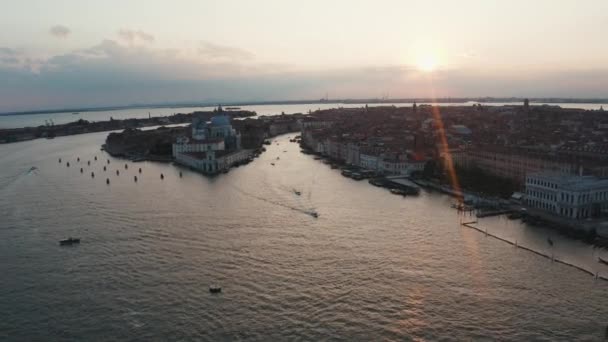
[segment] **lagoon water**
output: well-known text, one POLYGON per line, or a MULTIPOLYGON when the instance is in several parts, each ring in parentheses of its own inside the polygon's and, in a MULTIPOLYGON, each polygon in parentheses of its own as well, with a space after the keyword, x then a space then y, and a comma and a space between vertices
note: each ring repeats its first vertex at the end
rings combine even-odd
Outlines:
MULTIPOLYGON (((33 127, 43 125, 47 123, 62 124, 75 121, 81 119, 89 121, 106 121, 112 119, 142 118, 172 115, 178 113, 190 113, 194 111, 205 110, 212 110, 216 107, 186 107, 164 108, 151 107, 149 108, 135 108, 78 112, 45 113, 22 115, 0 115, 0 129, 7 128, 33 127)), ((365 106, 361 104, 325 103, 318 103, 316 104, 263 105, 256 105, 240 106, 241 109, 255 111, 259 116, 281 114, 282 111, 287 114, 300 113, 305 113, 319 109, 326 109, 339 107, 351 108, 365 106)), ((608 104, 566 103, 561 103, 556 104, 564 108, 581 108, 591 110, 597 110, 602 106, 608 109, 608 104)), ((393 105, 399 107, 410 107, 413 103, 375 103, 368 106, 388 106, 393 105)), ((469 102, 465 103, 442 103, 441 106, 454 106, 471 105, 475 102, 469 102)), ((498 106, 520 104, 518 103, 484 103, 484 105, 489 105, 498 106)), ((535 103, 532 105, 543 105, 540 103, 535 103)))
MULTIPOLYGON (((458 213, 450 208, 451 198, 426 191, 418 197, 402 198, 367 183, 342 177, 338 171, 300 152, 298 145, 288 141, 289 135, 278 137, 263 155, 250 164, 211 178, 169 164, 149 162, 133 163, 109 157, 99 149, 108 133, 96 133, 45 140, 37 140, 0 146, 0 341, 142 341, 241 340, 245 341, 318 340, 464 341, 469 340, 536 341, 601 341, 608 321, 608 283, 460 226, 458 213), (72 236, 83 239, 79 246, 60 247, 57 241, 72 236), (208 292, 209 284, 220 284, 224 292, 216 295, 208 292), (307 214, 313 209, 321 215, 316 219, 307 214)), ((596 256, 608 253, 561 237, 547 230, 498 217, 480 219, 478 227, 608 276, 608 267, 596 262, 596 256), (556 244, 551 250, 546 241, 549 234, 556 244)))

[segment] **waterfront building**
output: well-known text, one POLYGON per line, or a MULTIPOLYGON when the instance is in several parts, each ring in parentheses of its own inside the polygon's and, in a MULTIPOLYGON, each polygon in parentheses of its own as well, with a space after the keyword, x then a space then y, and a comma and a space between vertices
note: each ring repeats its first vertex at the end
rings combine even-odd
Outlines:
POLYGON ((497 176, 513 180, 520 184, 524 184, 527 175, 540 172, 550 172, 574 175, 578 174, 582 165, 572 158, 564 158, 554 155, 515 148, 509 148, 497 146, 478 146, 456 151, 451 152, 453 162, 457 166, 465 168, 477 167, 484 171, 497 176))
POLYGON ((568 175, 553 173, 537 173, 529 175, 526 179, 525 188, 525 197, 524 202, 528 207, 541 210, 555 215, 571 219, 577 219, 598 218, 605 215, 608 211, 608 179, 602 179, 592 176, 586 176, 568 175))
POLYGON ((208 174, 214 174, 228 169, 232 166, 247 159, 251 156, 251 151, 246 149, 237 151, 218 150, 214 150, 203 152, 190 152, 180 153, 176 159, 176 161, 183 165, 190 167, 208 174))
POLYGON ((223 114, 220 107, 218 111, 219 115, 212 117, 210 121, 206 121, 199 117, 194 117, 190 136, 180 136, 173 145, 173 156, 176 162, 206 173, 211 174, 226 170, 235 164, 248 159, 251 155, 251 151, 241 149, 241 135, 230 125, 230 118, 223 114))
POLYGON ((359 156, 359 166, 364 169, 369 170, 377 171, 378 170, 379 160, 378 156, 374 155, 373 153, 369 152, 364 153, 362 152, 359 156))

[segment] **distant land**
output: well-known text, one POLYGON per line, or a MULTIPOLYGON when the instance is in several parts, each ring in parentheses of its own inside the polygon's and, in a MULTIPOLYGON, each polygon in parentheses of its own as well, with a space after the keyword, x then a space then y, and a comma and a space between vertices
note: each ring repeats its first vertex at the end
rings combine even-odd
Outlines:
MULTIPOLYGON (((521 97, 465 97, 459 98, 446 97, 437 99, 427 98, 414 98, 386 99, 371 98, 367 99, 331 99, 309 100, 287 100, 265 101, 222 101, 178 102, 151 104, 136 104, 120 106, 92 107, 78 107, 55 109, 22 111, 6 112, 0 113, 2 116, 15 115, 48 114, 70 112, 83 112, 104 111, 139 108, 163 108, 186 107, 202 107, 215 106, 219 104, 226 106, 270 105, 279 105, 327 103, 363 104, 370 103, 409 103, 413 102, 424 103, 456 103, 460 102, 464 103, 468 102, 491 103, 499 102, 510 103, 523 102, 525 98, 521 97)), ((532 98, 528 98, 531 103, 552 103, 556 104, 565 103, 578 103, 601 104, 608 103, 608 98, 555 98, 551 97, 539 98, 532 98)))

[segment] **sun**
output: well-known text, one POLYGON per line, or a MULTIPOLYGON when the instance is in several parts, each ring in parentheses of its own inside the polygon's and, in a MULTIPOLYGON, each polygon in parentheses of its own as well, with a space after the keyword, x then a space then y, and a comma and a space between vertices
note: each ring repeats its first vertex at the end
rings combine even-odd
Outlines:
POLYGON ((418 68, 422 71, 427 72, 431 72, 437 69, 438 65, 438 60, 435 56, 431 55, 426 55, 428 56, 422 56, 422 57, 418 59, 417 64, 418 68))

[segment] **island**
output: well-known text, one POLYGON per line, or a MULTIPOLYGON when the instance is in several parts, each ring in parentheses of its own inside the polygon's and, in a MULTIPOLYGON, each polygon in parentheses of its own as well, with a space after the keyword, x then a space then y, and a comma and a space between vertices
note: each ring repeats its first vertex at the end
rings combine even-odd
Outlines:
POLYGON ((299 132, 304 114, 298 113, 289 115, 285 114, 252 118, 243 116, 240 111, 224 111, 220 105, 217 109, 207 112, 195 112, 190 116, 191 125, 179 127, 162 127, 152 130, 145 130, 128 128, 121 132, 110 133, 102 147, 105 151, 114 156, 127 158, 134 161, 150 160, 159 161, 173 161, 177 163, 210 175, 228 171, 230 167, 247 163, 264 151, 264 142, 268 139, 278 135, 293 132, 299 132))

